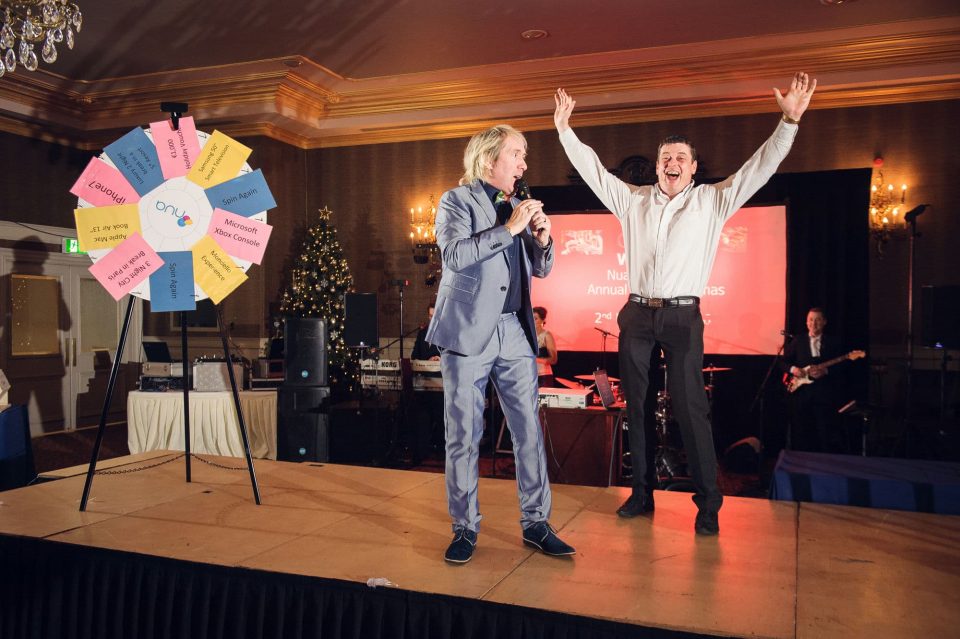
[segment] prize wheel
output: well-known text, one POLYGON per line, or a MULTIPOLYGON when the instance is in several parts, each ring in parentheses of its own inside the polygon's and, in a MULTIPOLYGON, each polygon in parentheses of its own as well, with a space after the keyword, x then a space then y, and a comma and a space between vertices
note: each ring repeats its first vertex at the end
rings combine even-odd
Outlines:
MULTIPOLYGON (((190 251, 196 242, 206 235, 213 215, 213 209, 202 187, 184 177, 169 178, 143 196, 137 204, 141 226, 141 235, 154 251, 160 252, 179 251, 190 251)), ((150 301, 150 284, 147 280, 130 290, 130 294, 145 300, 150 301)), ((92 249, 88 253, 93 263, 107 255, 112 249, 92 249)), ((194 296, 196 301, 207 299, 208 295, 194 281, 194 296)), ((233 260, 245 274, 252 262, 231 256, 233 260)), ((263 211, 246 217, 263 223, 267 223, 267 211, 263 211)), ((196 131, 201 151, 210 136, 206 132, 196 131)), ((106 153, 101 153, 99 159, 116 169, 115 164, 106 153)), ((250 165, 245 162, 235 177, 252 172, 250 165)), ((95 206, 82 198, 78 198, 78 208, 89 208, 95 206)), ((149 128, 143 131, 152 142, 153 138, 149 128)))

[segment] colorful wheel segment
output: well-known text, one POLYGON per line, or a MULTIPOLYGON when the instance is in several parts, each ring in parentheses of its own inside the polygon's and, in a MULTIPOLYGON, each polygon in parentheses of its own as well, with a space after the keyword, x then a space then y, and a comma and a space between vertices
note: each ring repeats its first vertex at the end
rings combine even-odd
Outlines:
POLYGON ((90 270, 117 300, 127 293, 152 302, 152 310, 190 310, 196 301, 211 298, 217 304, 244 280, 251 264, 261 262, 270 234, 266 211, 277 205, 259 169, 254 171, 246 161, 252 150, 216 130, 212 135, 196 131, 191 118, 181 118, 179 130, 174 131, 168 122, 152 123, 149 129, 136 128, 105 148, 102 154, 92 159, 71 190, 79 199, 75 213, 80 249, 86 251, 94 264, 90 270), (171 301, 178 293, 192 288, 192 293, 171 301))

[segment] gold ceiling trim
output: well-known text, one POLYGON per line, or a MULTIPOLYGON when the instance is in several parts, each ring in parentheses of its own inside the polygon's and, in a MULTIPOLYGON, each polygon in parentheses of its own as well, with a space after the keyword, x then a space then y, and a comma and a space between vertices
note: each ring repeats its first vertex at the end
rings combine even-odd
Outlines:
MULTIPOLYGON (((585 125, 770 111, 771 96, 756 89, 759 80, 787 78, 795 69, 805 68, 816 74, 886 75, 883 86, 840 88, 823 87, 817 94, 817 109, 956 98, 960 66, 960 27, 952 23, 946 28, 910 34, 850 39, 846 41, 746 48, 739 42, 716 42, 716 53, 652 60, 610 61, 617 56, 588 55, 569 58, 572 65, 550 71, 522 71, 503 76, 504 64, 464 69, 471 77, 452 81, 416 81, 436 75, 400 76, 397 82, 347 80, 299 56, 90 82, 73 82, 49 72, 10 75, 0 82, 0 112, 11 113, 0 128, 40 138, 48 125, 54 138, 75 136, 73 145, 83 147, 110 131, 160 118, 159 101, 174 99, 190 103, 190 113, 199 121, 243 120, 230 126, 253 135, 267 135, 304 149, 463 136, 477 129, 481 120, 470 115, 489 105, 501 105, 502 118, 534 129, 551 127, 552 93, 556 86, 564 86, 578 97, 613 96, 610 108, 580 107, 577 121, 585 125), (504 102, 503 86, 510 86, 510 104, 531 103, 538 112, 525 115, 504 102), (916 80, 908 77, 917 70, 948 69, 948 76, 916 80), (402 128, 391 124, 400 113, 416 118, 402 128), (731 87, 750 87, 748 94, 730 97, 731 87), (294 58, 300 66, 282 66, 294 58), (700 88, 695 102, 690 90, 700 88)), ((533 70, 533 64, 521 63, 516 68, 533 70)), ((701 52, 711 43, 702 43, 695 48, 701 52)))
POLYGON ((542 98, 551 95, 557 86, 563 86, 581 95, 639 91, 654 91, 744 80, 744 68, 749 68, 750 78, 789 76, 798 69, 806 69, 817 73, 855 71, 860 72, 915 65, 960 64, 960 29, 947 29, 918 35, 860 39, 820 46, 801 45, 740 51, 735 55, 704 55, 680 58, 582 66, 553 73, 538 71, 515 73, 507 77, 491 74, 455 81, 418 83, 397 87, 345 88, 341 93, 341 100, 329 108, 329 118, 448 108, 464 104, 494 104, 502 101, 504 86, 510 86, 511 101, 542 98))
MULTIPOLYGON (((767 113, 774 117, 772 96, 752 96, 744 98, 723 98, 615 108, 579 112, 576 117, 576 127, 598 126, 767 113)), ((818 110, 960 99, 960 78, 942 82, 925 82, 898 84, 885 87, 830 89, 818 90, 816 104, 811 108, 818 110)), ((477 119, 463 121, 394 127, 370 128, 340 136, 328 136, 315 141, 307 148, 331 148, 357 145, 408 142, 426 139, 467 138, 486 127, 501 123, 502 119, 477 119)), ((510 124, 524 131, 550 130, 554 127, 552 113, 510 117, 510 124)))

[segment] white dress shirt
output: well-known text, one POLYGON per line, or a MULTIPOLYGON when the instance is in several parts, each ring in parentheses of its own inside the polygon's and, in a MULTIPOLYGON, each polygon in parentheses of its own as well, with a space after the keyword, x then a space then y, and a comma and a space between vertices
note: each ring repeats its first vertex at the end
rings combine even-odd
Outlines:
POLYGON ((628 184, 609 173, 592 149, 580 141, 571 128, 560 134, 560 140, 572 164, 603 203, 621 221, 628 264, 628 280, 631 293, 649 297, 701 296, 709 278, 724 224, 748 199, 768 181, 791 148, 798 126, 781 120, 772 135, 738 171, 720 183, 709 185, 690 185, 671 200, 657 185, 637 186, 628 184))
POLYGON ((821 347, 821 335, 815 336, 811 335, 809 336, 811 356, 815 358, 820 357, 821 347))

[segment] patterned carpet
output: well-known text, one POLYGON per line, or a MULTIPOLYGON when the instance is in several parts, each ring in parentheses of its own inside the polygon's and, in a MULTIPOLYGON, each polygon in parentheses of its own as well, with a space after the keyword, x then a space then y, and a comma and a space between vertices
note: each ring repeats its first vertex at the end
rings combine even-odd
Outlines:
MULTIPOLYGON (((95 426, 72 431, 46 434, 32 439, 32 444, 35 469, 37 473, 84 464, 89 464, 98 430, 95 426)), ((110 425, 105 428, 99 456, 100 460, 108 459, 129 454, 127 443, 127 423, 110 425)))

